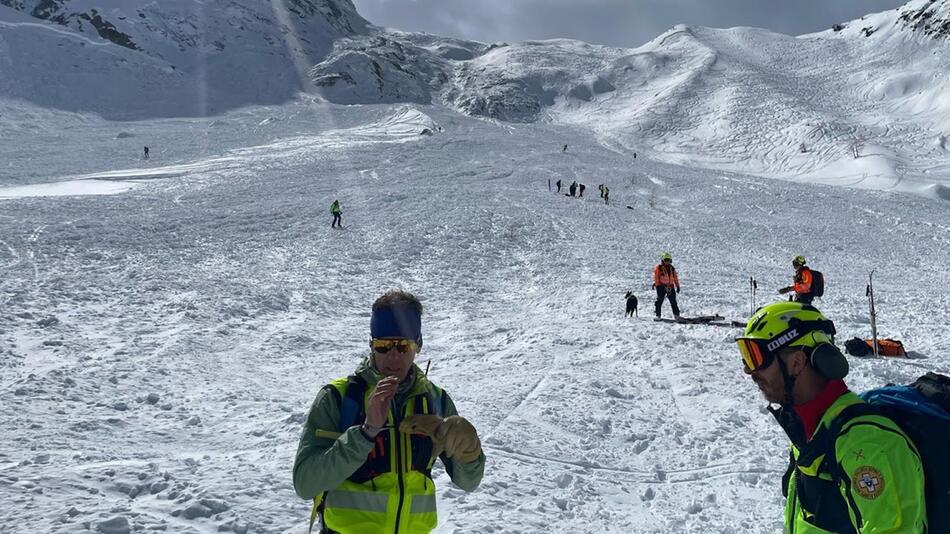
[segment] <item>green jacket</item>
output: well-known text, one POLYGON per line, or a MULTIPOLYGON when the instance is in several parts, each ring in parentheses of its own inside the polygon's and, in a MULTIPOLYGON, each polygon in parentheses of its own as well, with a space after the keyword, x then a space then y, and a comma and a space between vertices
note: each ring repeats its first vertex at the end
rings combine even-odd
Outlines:
MULTIPOLYGON (((368 439, 360 430, 361 419, 345 430, 340 428, 341 399, 332 388, 322 388, 318 394, 311 408, 300 438, 293 474, 294 488, 299 497, 320 503, 327 494, 327 510, 333 506, 334 495, 342 495, 359 496, 360 492, 395 495, 402 491, 412 491, 413 511, 425 509, 431 513, 429 518, 408 523, 409 513, 393 513, 401 508, 392 502, 402 503, 403 499, 391 498, 387 509, 385 500, 381 503, 380 516, 354 519, 345 511, 323 519, 337 521, 332 529, 343 532, 349 530, 339 526, 363 519, 365 531, 355 527, 350 532, 383 532, 395 529, 398 522, 400 532, 425 532, 436 526, 434 484, 425 469, 396 469, 396 459, 382 468, 370 463, 371 455, 378 457, 377 441, 368 439), (423 506, 423 499, 428 499, 432 502, 423 506)), ((407 413, 415 411, 421 397, 430 398, 437 390, 444 404, 443 416, 458 415, 457 409, 449 397, 429 381, 418 367, 413 365, 414 381, 408 391, 398 394, 395 400, 395 414, 391 409, 388 425, 398 422, 407 413)), ((463 490, 471 491, 478 487, 483 475, 485 460, 484 453, 473 463, 463 464, 444 455, 440 457, 453 482, 463 490)), ((427 457, 421 463, 429 462, 432 447, 426 448, 419 440, 429 442, 428 438, 405 435, 394 429, 388 429, 387 443, 400 443, 408 450, 400 460, 416 466, 419 453, 427 457)), ((381 377, 366 358, 354 372, 367 383, 367 396, 381 377)))
POLYGON ((844 424, 837 436, 832 436, 829 428, 833 420, 849 405, 865 402, 853 392, 847 392, 836 400, 823 415, 811 440, 806 443, 792 443, 790 467, 784 481, 784 492, 786 496, 785 529, 786 534, 855 532, 859 534, 912 533, 926 532, 926 507, 923 469, 917 449, 903 431, 889 418, 876 415, 866 415, 855 417, 844 424), (834 458, 824 458, 829 450, 834 450, 834 458))
POLYGON ((330 210, 331 214, 342 214, 340 206, 338 202, 335 202, 331 204, 330 210))

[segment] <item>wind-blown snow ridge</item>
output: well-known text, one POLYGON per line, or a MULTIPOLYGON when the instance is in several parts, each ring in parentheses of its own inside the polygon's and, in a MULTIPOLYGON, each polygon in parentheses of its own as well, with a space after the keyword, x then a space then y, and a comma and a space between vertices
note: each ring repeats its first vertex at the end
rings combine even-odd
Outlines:
POLYGON ((232 150, 221 156, 190 162, 146 168, 124 169, 65 177, 62 181, 7 187, 0 187, 0 200, 36 197, 102 195, 125 193, 148 181, 168 179, 195 174, 235 172, 266 162, 284 158, 299 158, 303 154, 317 150, 329 150, 381 144, 413 142, 441 132, 441 128, 430 116, 409 106, 402 106, 379 121, 343 129, 329 130, 316 135, 290 137, 262 145, 232 150))

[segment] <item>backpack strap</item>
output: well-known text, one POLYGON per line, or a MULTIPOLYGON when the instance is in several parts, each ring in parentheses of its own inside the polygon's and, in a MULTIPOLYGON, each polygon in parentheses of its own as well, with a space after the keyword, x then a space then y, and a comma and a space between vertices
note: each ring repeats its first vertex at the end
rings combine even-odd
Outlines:
MULTIPOLYGON (((334 382, 323 387, 321 391, 324 391, 335 400, 337 406, 341 406, 343 401, 343 397, 341 390, 344 386, 340 384, 341 380, 335 380, 334 382)), ((315 434, 317 438, 336 440, 342 435, 342 432, 338 432, 334 430, 320 429, 316 429, 315 434)))
MULTIPOLYGON (((836 483, 844 483, 849 486, 851 481, 850 477, 836 457, 836 442, 842 431, 854 418, 871 415, 887 418, 893 422, 893 418, 888 413, 887 409, 868 402, 863 402, 847 406, 833 419, 826 430, 827 437, 821 445, 825 455, 823 466, 831 475, 836 483)), ((916 453, 915 447, 903 431, 899 429, 900 433, 916 453)), ((849 501, 849 505, 853 507, 856 514, 860 514, 854 503, 849 501)), ((881 425, 874 423, 867 423, 879 427, 881 425)), ((898 425, 898 429, 902 428, 898 425)))
POLYGON ((812 459, 819 455, 823 455, 820 470, 829 474, 835 485, 839 486, 843 484, 846 486, 845 503, 854 515, 856 523, 859 527, 863 524, 861 512, 851 494, 851 478, 837 459, 836 448, 837 440, 843 429, 855 418, 867 415, 882 415, 881 410, 870 404, 861 402, 847 406, 830 422, 828 426, 815 435, 809 448, 812 459))
POLYGON ((445 417, 447 402, 447 396, 441 388, 430 383, 430 388, 426 395, 429 397, 429 403, 432 407, 432 413, 440 417, 445 417))
MULTIPOLYGON (((357 375, 351 375, 345 379, 345 384, 342 379, 322 388, 335 398, 340 408, 340 420, 339 433, 317 429, 317 436, 336 439, 349 428, 365 418, 364 399, 367 388, 367 382, 357 375)), ((313 499, 313 501, 308 530, 308 534, 312 534, 313 527, 318 517, 322 518, 327 491, 313 499)), ((329 532, 325 527, 319 532, 329 532)))
POLYGON ((835 458, 835 445, 838 437, 842 430, 851 420, 861 416, 872 415, 884 415, 881 410, 870 404, 865 402, 860 402, 845 407, 830 423, 826 430, 826 432, 829 437, 823 445, 828 448, 824 451, 827 456, 830 452, 830 458, 835 458))
POLYGON ((352 375, 347 378, 346 387, 341 399, 340 420, 340 433, 344 432, 349 428, 362 421, 365 417, 364 397, 368 386, 364 379, 357 375, 352 375))

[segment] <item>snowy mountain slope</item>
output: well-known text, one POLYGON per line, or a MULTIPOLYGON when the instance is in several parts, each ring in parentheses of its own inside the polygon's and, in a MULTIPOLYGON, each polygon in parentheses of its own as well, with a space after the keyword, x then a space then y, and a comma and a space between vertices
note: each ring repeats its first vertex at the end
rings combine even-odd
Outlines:
POLYGON ((481 490, 465 495, 436 467, 441 532, 773 533, 780 530, 786 442, 740 365, 732 329, 650 322, 650 271, 660 252, 671 251, 683 280, 683 312, 746 317, 748 276, 758 277, 760 305, 790 280, 789 257, 802 253, 825 274, 829 289, 818 305, 836 322, 841 340, 870 333, 863 290, 868 270, 876 269, 880 333, 905 340, 912 360, 852 360, 852 388, 907 382, 928 370, 950 373, 949 216, 945 202, 887 191, 841 189, 811 181, 899 190, 930 186, 927 194, 947 197, 946 41, 919 21, 940 19, 944 3, 913 1, 905 9, 866 17, 868 25, 795 38, 749 28, 722 30, 679 26, 636 50, 607 48, 562 40, 491 46, 430 36, 333 25, 314 12, 313 37, 291 53, 265 4, 235 3, 237 25, 190 15, 186 3, 45 2, 58 13, 96 13, 133 41, 138 50, 108 40, 80 14, 54 24, 29 15, 39 3, 0 8, 0 428, 0 532, 304 533, 310 506, 291 491, 292 456, 306 411, 320 386, 351 371, 366 348, 368 309, 375 295, 395 286, 415 291, 425 302, 426 349, 419 358, 478 428, 490 461, 481 490), (548 191, 555 179, 587 183, 587 198, 573 199, 548 191), (232 37, 221 51, 204 38, 189 44, 205 23, 232 37), (632 289, 640 298, 640 319, 622 319, 623 294, 632 289), (327 228, 331 200, 342 200, 344 231, 327 228), (313 94, 282 101, 310 80, 326 82, 313 94), (163 10, 139 28, 132 8, 163 10), (601 182, 612 187, 609 207, 592 194, 601 182), (142 145, 152 146, 152 160, 140 160, 142 145), (329 102, 398 104, 340 106, 329 102))
MULTIPOLYGON (((420 358, 479 429, 490 461, 481 490, 463 495, 437 467, 440 533, 533 532, 691 533, 780 531, 785 440, 741 366, 730 329, 650 322, 650 271, 660 251, 672 251, 683 281, 682 305, 687 314, 718 312, 738 319, 749 312, 745 289, 750 274, 759 278, 761 304, 790 279, 788 257, 801 252, 827 276, 828 290, 820 305, 836 322, 842 339, 869 333, 863 290, 867 271, 876 267, 881 333, 903 339, 917 360, 852 360, 854 388, 911 380, 926 370, 950 371, 950 336, 946 331, 950 220, 945 204, 916 196, 783 182, 637 157, 608 146, 588 127, 545 123, 507 124, 470 118, 443 106, 331 106, 299 103, 279 108, 244 109, 222 115, 207 142, 218 159, 161 152, 135 170, 104 139, 115 138, 117 124, 91 119, 60 140, 59 150, 81 161, 47 160, 44 182, 76 178, 73 169, 99 166, 98 179, 143 179, 132 192, 108 196, 28 197, 0 200, 0 423, 8 439, 0 440, 0 530, 14 532, 305 532, 309 506, 292 494, 290 474, 298 433, 313 396, 324 383, 351 370, 365 349, 369 305, 378 293, 392 287, 411 289, 425 300, 426 349, 420 358), (574 199, 548 192, 548 181, 559 178, 587 183, 588 198, 574 199), (639 294, 641 319, 623 319, 623 293, 639 294), (285 124, 295 135, 260 143, 260 127, 285 124), (341 199, 345 230, 329 229, 328 203, 341 199), (591 194, 599 183, 611 185, 611 206, 591 194)), ((124 123, 162 147, 184 154, 208 119, 124 123)), ((29 146, 60 122, 61 115, 35 115, 36 129, 19 132, 29 146)))
POLYGON ((368 31, 367 23, 359 17, 349 0, 283 0, 277 3, 242 0, 208 3, 191 0, 104 2, 100 0, 44 1, 2 0, 20 12, 34 15, 30 24, 19 15, 13 23, 11 7, 0 7, 0 71, 2 96, 24 99, 39 105, 73 111, 92 111, 110 118, 207 115, 243 105, 281 103, 309 87, 307 71, 330 51, 333 41, 342 36, 368 31))
POLYGON ((608 146, 627 151, 650 151, 669 162, 687 159, 715 168, 850 186, 918 192, 940 198, 947 197, 948 142, 950 40, 940 38, 941 21, 950 17, 950 2, 915 0, 899 9, 862 18, 824 32, 795 38, 752 28, 717 29, 678 26, 638 49, 617 49, 564 40, 481 47, 469 43, 458 58, 439 57, 399 36, 349 39, 312 73, 320 90, 330 101, 340 103, 431 102, 435 96, 467 114, 512 122, 548 121, 595 128, 608 146))
POLYGON ((679 26, 637 50, 627 51, 573 43, 530 43, 487 54, 459 68, 458 88, 449 89, 447 99, 466 112, 508 120, 544 120, 593 127, 608 145, 628 150, 652 151, 671 163, 687 159, 713 167, 787 178, 875 188, 923 191, 946 186, 946 170, 950 164, 946 141, 950 86, 950 42, 918 39, 917 34, 897 30, 850 38, 831 32, 795 38, 749 28, 722 30, 679 26))
POLYGON ((750 28, 715 29, 678 26, 637 49, 610 48, 566 40, 490 45, 374 28, 359 17, 349 0, 297 0, 267 5, 236 0, 212 6, 188 0, 105 4, 91 0, 51 2, 4 0, 20 10, 0 9, 0 94, 70 111, 92 111, 109 118, 212 115, 241 105, 282 103, 304 90, 337 104, 416 103, 449 105, 471 115, 512 122, 551 122, 592 128, 611 149, 646 152, 671 163, 688 161, 711 168, 848 186, 918 192, 937 198, 950 197, 947 116, 950 111, 950 42, 939 30, 950 16, 950 0, 914 0, 903 7, 846 23, 824 32, 795 38, 750 28), (21 14, 30 13, 58 24, 25 22, 21 14))

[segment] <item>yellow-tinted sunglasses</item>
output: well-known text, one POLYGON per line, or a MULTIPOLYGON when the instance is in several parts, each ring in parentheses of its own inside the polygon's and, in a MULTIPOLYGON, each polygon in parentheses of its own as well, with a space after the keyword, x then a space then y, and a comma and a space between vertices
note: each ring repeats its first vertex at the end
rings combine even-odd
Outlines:
POLYGON ((393 340, 389 339, 374 339, 370 341, 370 345, 373 351, 383 354, 388 353, 395 348, 400 354, 405 354, 411 350, 418 350, 418 345, 415 341, 406 339, 397 339, 393 340))

